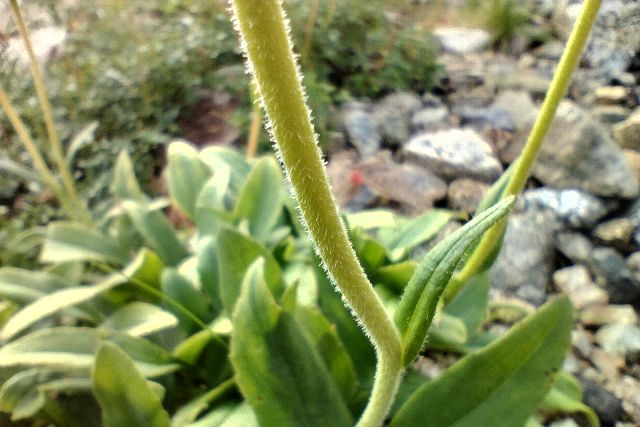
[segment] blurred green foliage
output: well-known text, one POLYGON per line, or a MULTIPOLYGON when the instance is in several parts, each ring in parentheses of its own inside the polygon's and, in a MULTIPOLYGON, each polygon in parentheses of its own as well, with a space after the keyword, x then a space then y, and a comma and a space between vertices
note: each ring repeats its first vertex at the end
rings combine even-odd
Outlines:
MULTIPOLYGON (((223 0, 119 1, 103 0, 65 4, 48 0, 35 0, 36 4, 48 12, 54 24, 68 31, 63 49, 46 66, 46 85, 62 141, 69 148, 74 137, 95 123, 75 152, 72 166, 82 196, 97 215, 109 209, 106 202, 115 156, 124 149, 129 152, 143 188, 151 191, 164 161, 164 146, 170 140, 183 134, 179 120, 188 120, 200 101, 216 89, 231 93, 236 111, 234 121, 244 137, 249 127, 251 104, 247 77, 240 66, 242 58, 223 0)), ((382 1, 363 2, 358 0, 292 0, 285 3, 293 24, 293 39, 303 58, 304 81, 322 147, 329 150, 333 105, 351 97, 376 97, 393 90, 427 91, 433 84, 439 72, 429 35, 391 15, 382 1)), ((35 206, 23 179, 0 167, 0 199, 5 206, 7 217, 2 227, 3 243, 9 241, 18 229, 48 222, 56 209, 35 206), (17 197, 24 203, 13 203, 17 197)), ((25 69, 3 60, 0 72, 3 87, 36 140, 45 147, 46 134, 32 81, 25 69)), ((4 115, 0 115, 0 127, 6 150, 4 158, 25 166, 30 164, 4 115)), ((270 148, 266 132, 262 132, 261 147, 270 148)))

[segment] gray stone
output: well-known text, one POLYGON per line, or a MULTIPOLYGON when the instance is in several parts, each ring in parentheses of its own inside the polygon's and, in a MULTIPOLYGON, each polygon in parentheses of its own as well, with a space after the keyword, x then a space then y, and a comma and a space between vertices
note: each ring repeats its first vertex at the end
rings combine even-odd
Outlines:
POLYGON ((449 113, 448 109, 444 106, 438 106, 436 107, 429 107, 416 111, 413 115, 411 121, 412 128, 414 132, 436 131, 449 127, 447 120, 449 113))
POLYGON ((462 55, 480 51, 486 48, 491 40, 491 34, 483 29, 459 27, 443 27, 434 29, 433 35, 436 40, 445 51, 456 54, 462 55))
POLYGON ((640 108, 638 108, 628 119, 614 126, 613 131, 614 138, 619 146, 640 151, 640 108))
MULTIPOLYGON (((610 0, 603 2, 594 25, 585 51, 583 55, 583 60, 600 75, 603 80, 610 80, 624 73, 632 62, 636 53, 640 48, 640 4, 636 1, 610 0)), ((567 38, 581 8, 580 0, 561 0, 556 3, 556 7, 552 21, 557 32, 567 38)))
POLYGON ((593 247, 590 241, 583 235, 579 233, 570 231, 560 231, 554 235, 554 243, 559 252, 575 263, 584 263, 588 261, 593 247))
POLYGON ((613 324, 602 327, 595 335, 596 341, 604 350, 610 353, 633 358, 640 352, 640 328, 634 325, 623 323, 621 324, 613 324))
POLYGON ((587 268, 581 265, 576 265, 558 270, 553 274, 553 280, 558 289, 569 296, 573 304, 577 309, 581 309, 593 304, 602 305, 607 303, 608 297, 606 293, 592 281, 590 274, 587 268))
POLYGON ((561 226, 552 214, 546 211, 531 210, 512 214, 509 219, 508 226, 501 251, 495 263, 490 272, 492 281, 492 292, 496 291, 505 296, 519 298, 537 306, 543 303, 546 297, 546 289, 553 267, 554 260, 553 235, 561 226))
POLYGON ((454 111, 459 118, 462 126, 466 126, 481 130, 487 128, 511 131, 515 131, 515 125, 509 112, 505 109, 493 107, 476 107, 464 105, 454 109, 454 111))
POLYGON ((640 227, 640 199, 636 199, 631 205, 625 212, 623 216, 628 219, 633 223, 636 228, 640 227))
POLYGON ((605 124, 610 126, 615 125, 626 120, 629 116, 629 111, 627 108, 617 105, 599 105, 591 109, 589 113, 601 123, 605 124))
POLYGON ((528 132, 535 120, 538 109, 528 92, 522 91, 507 90, 500 93, 496 98, 493 104, 494 108, 508 111, 515 127, 518 130, 526 130, 528 132))
POLYGON ((390 203, 399 207, 404 213, 412 215, 419 214, 432 207, 435 202, 444 198, 447 193, 447 186, 445 182, 424 168, 411 164, 397 164, 391 157, 390 151, 383 151, 363 162, 358 165, 358 169, 362 174, 363 184, 373 192, 384 205, 390 203))
POLYGON ((637 277, 640 272, 640 251, 632 253, 626 260, 628 266, 636 273, 637 277))
POLYGON ((490 186, 485 183, 463 178, 462 179, 458 179, 450 183, 448 191, 448 203, 451 208, 463 211, 469 213, 473 213, 488 190, 490 186))
POLYGON ((638 304, 640 297, 640 283, 632 271, 627 265, 624 258, 618 252, 611 248, 607 247, 598 247, 593 249, 589 258, 588 262, 590 269, 596 278, 596 283, 607 291, 610 301, 615 304, 638 304))
POLYGON ((637 364, 632 366, 629 373, 632 375, 624 375, 612 385, 612 392, 623 401, 623 407, 631 419, 629 423, 617 423, 615 427, 637 427, 640 423, 640 393, 638 392, 640 389, 640 383, 638 371, 634 374, 633 370, 634 366, 637 370, 638 366, 637 364))
POLYGON ((596 381, 589 379, 580 379, 584 389, 584 402, 594 410, 603 424, 606 425, 613 425, 622 418, 624 411, 621 401, 614 395, 601 386, 596 381))
POLYGON ((491 146, 472 130, 451 129, 451 130, 429 133, 425 133, 414 136, 404 147, 404 152, 407 158, 442 176, 453 179, 463 177, 489 181, 495 180, 502 172, 502 166, 492 152, 491 146))
POLYGON ((423 106, 421 100, 415 93, 407 92, 390 93, 373 106, 372 114, 378 128, 378 131, 382 137, 384 142, 390 145, 399 145, 403 144, 408 140, 411 130, 411 121, 413 114, 423 106))
POLYGON ((546 185, 557 188, 579 188, 596 195, 611 197, 634 198, 640 190, 639 182, 621 150, 612 140, 605 129, 591 118, 575 104, 565 100, 560 106, 545 142, 541 148, 538 159, 533 169, 533 175, 546 185))
POLYGON ((366 105, 361 103, 351 102, 353 103, 346 103, 342 108, 340 114, 341 119, 348 142, 356 149, 362 158, 366 158, 371 156, 378 152, 381 146, 381 139, 372 116, 366 109, 366 105))
POLYGON ((500 81, 496 82, 497 86, 502 89, 521 90, 529 92, 532 96, 540 98, 544 97, 548 89, 552 79, 551 75, 543 74, 538 69, 532 68, 525 68, 523 69, 518 69, 515 73, 506 76, 500 81))
POLYGON ((527 207, 548 209, 552 211, 558 219, 573 227, 582 228, 592 227, 606 214, 608 210, 605 204, 598 198, 585 191, 573 189, 558 190, 549 188, 539 188, 525 191, 520 199, 527 207))
POLYGON ((508 134, 510 136, 496 141, 496 146, 500 158, 504 163, 509 164, 513 162, 520 154, 527 140, 532 127, 535 121, 538 110, 529 93, 529 92, 521 90, 508 90, 500 93, 496 98, 492 107, 509 111, 515 127, 515 132, 508 134))

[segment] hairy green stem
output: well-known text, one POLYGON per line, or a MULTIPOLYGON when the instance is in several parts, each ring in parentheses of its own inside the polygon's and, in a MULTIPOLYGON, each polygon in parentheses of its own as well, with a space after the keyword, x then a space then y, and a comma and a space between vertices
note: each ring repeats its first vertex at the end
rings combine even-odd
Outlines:
MULTIPOLYGON (((573 29, 555 73, 546 96, 523 151, 517 160, 516 166, 502 197, 519 194, 525 186, 538 153, 551 124, 556 111, 560 102, 566 93, 573 73, 578 63, 601 4, 601 0, 586 0, 583 5, 579 16, 573 29)), ((484 235, 479 244, 460 272, 456 274, 448 287, 445 297, 445 303, 449 301, 455 296, 468 280, 476 274, 498 241, 506 225, 506 218, 495 225, 484 235)))
POLYGON ((78 195, 70 169, 67 164, 54 122, 52 108, 46 93, 44 82, 38 61, 34 53, 28 30, 25 23, 19 6, 17 0, 10 0, 10 4, 18 31, 22 39, 29 58, 29 63, 35 86, 37 95, 43 114, 45 124, 50 143, 52 156, 62 179, 63 187, 67 195, 70 202, 75 206, 72 218, 85 223, 91 223, 91 217, 82 201, 78 195))
POLYGON ((233 15, 248 61, 248 67, 255 80, 271 131, 287 176, 290 181, 305 224, 329 275, 360 322, 376 349, 378 361, 372 394, 358 425, 362 427, 370 427, 382 424, 395 395, 403 370, 401 358, 401 342, 398 330, 384 308, 358 261, 338 212, 327 178, 321 152, 317 144, 309 110, 306 104, 299 71, 293 55, 284 13, 280 0, 230 0, 233 15))

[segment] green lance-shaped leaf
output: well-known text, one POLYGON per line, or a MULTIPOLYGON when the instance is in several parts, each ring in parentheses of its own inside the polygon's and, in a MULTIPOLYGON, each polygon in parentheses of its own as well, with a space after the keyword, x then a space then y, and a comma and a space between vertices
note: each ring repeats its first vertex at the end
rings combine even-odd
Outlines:
POLYGON ((121 331, 129 334, 133 336, 143 336, 148 335, 177 326, 178 320, 173 314, 155 305, 137 301, 125 305, 106 319, 100 326, 101 329, 111 329, 121 331))
POLYGON ((91 383, 88 376, 66 371, 38 367, 19 371, 4 382, 0 388, 0 411, 11 414, 12 421, 34 417, 45 405, 49 397, 65 394, 87 393, 91 388, 91 383))
POLYGON ((346 405, 323 360, 301 324, 295 319, 294 315, 277 305, 263 278, 264 260, 257 260, 247 272, 233 317, 234 330, 232 334, 230 357, 235 370, 237 383, 244 396, 253 408, 261 425, 270 426, 352 426, 352 420, 346 405))
POLYGON ((583 390, 579 381, 569 374, 565 372, 560 372, 556 377, 554 385, 547 394, 538 410, 547 413, 580 413, 584 415, 589 422, 591 426, 600 427, 599 419, 594 410, 582 402, 583 396, 583 390))
POLYGON ((245 181, 247 176, 251 172, 251 167, 242 156, 235 151, 228 148, 220 147, 208 147, 200 151, 200 158, 209 168, 214 175, 219 173, 223 169, 227 169, 230 174, 224 193, 219 195, 223 196, 223 210, 230 211, 234 209, 236 199, 245 181))
POLYGON ((234 402, 229 402, 220 405, 195 422, 184 425, 176 425, 171 427, 236 427, 240 426, 245 427, 259 427, 258 421, 253 410, 250 405, 245 402, 240 403, 234 402))
POLYGON ((481 325, 486 318, 488 307, 490 286, 491 286, 489 275, 487 272, 483 272, 471 279, 467 286, 463 288, 459 294, 446 306, 445 313, 456 317, 463 321, 470 336, 475 335, 481 325))
MULTIPOLYGON (((190 280, 181 274, 175 268, 165 268, 162 273, 162 288, 163 294, 185 307, 188 307, 191 312, 200 319, 204 321, 208 314, 208 305, 204 296, 194 285, 190 280)), ((180 311, 174 309, 174 314, 178 317, 183 328, 190 330, 194 327, 193 320, 188 318, 180 311)), ((171 306, 166 307, 171 310, 171 306)))
POLYGON ((248 176, 238 196, 234 214, 238 222, 244 220, 248 221, 250 234, 257 240, 262 242, 267 238, 282 212, 284 195, 282 177, 278 163, 271 157, 264 157, 257 162, 248 176))
POLYGON ((507 213, 514 204, 515 198, 510 197, 483 212, 463 227, 442 241, 425 256, 406 288, 395 314, 395 320, 403 336, 403 360, 405 365, 410 363, 418 354, 422 348, 426 338, 440 298, 465 250, 490 227, 507 213))
POLYGON ((142 235, 145 241, 151 249, 155 251, 163 262, 167 265, 172 266, 176 266, 189 255, 187 250, 179 240, 175 232, 166 217, 160 212, 151 208, 151 206, 133 201, 127 201, 122 204, 137 231, 142 235))
POLYGON ((407 255, 410 250, 421 244, 434 238, 441 229, 453 218, 459 215, 452 211, 440 210, 432 210, 422 215, 405 222, 398 227, 388 228, 382 228, 379 233, 380 239, 388 249, 389 256, 392 261, 398 261, 407 255))
POLYGON ((20 304, 31 302, 51 292, 63 289, 72 284, 66 282, 66 280, 56 275, 50 273, 35 271, 31 271, 10 267, 0 268, 0 298, 9 300, 20 304))
POLYGON ((142 426, 157 427, 169 427, 169 418, 167 412, 163 409, 160 400, 144 377, 137 369, 131 358, 122 350, 112 343, 102 342, 98 349, 95 362, 95 367, 92 373, 94 394, 99 403, 102 410, 103 427, 138 427, 142 426))
POLYGON ((53 263, 75 261, 88 261, 111 262, 118 264, 125 264, 129 258, 126 250, 119 245, 118 241, 91 228, 80 224, 68 223, 55 223, 47 226, 47 235, 40 256, 41 261, 47 263, 53 263))
POLYGON ((196 216, 196 203, 199 192, 211 175, 210 169, 202 162, 196 149, 190 145, 184 142, 177 141, 171 143, 168 148, 168 159, 167 178, 170 197, 173 201, 190 219, 194 220, 196 216))
MULTIPOLYGON (((214 388, 196 397, 179 408, 171 418, 171 427, 184 427, 192 423, 206 410, 215 402, 220 400, 232 390, 235 389, 235 382, 232 378, 223 382, 214 388)), ((215 426, 219 424, 211 423, 206 426, 215 426)), ((218 409, 225 404, 220 405, 216 405, 218 409)), ((221 421, 227 417, 220 417, 221 421)))
POLYGON ((140 202, 144 202, 148 201, 148 197, 143 193, 136 178, 131 160, 126 151, 122 151, 119 155, 114 170, 113 184, 111 188, 113 193, 119 201, 132 200, 140 202))
POLYGON ((94 357, 99 343, 105 340, 113 342, 126 352, 136 363, 137 367, 145 377, 155 377, 176 371, 180 367, 175 361, 170 354, 160 347, 142 338, 137 338, 121 332, 100 330, 93 328, 67 327, 60 327, 37 331, 25 336, 0 348, 0 367, 47 367, 76 372, 88 372, 94 362, 94 357))
POLYGON ((317 351, 321 357, 329 373, 338 387, 345 401, 349 401, 354 395, 357 385, 357 377, 353 363, 343 343, 338 336, 332 325, 322 314, 319 310, 306 306, 300 305, 296 307, 295 314, 296 320, 302 324, 314 344, 317 351))
POLYGON ((12 316, 2 330, 1 337, 5 340, 10 339, 38 321, 62 310, 90 300, 120 285, 127 283, 129 276, 146 282, 162 270, 162 264, 154 253, 143 249, 125 270, 121 273, 115 273, 96 285, 69 287, 43 296, 29 304, 12 316))
POLYGON ((560 297, 550 302, 512 328, 509 332, 483 349, 465 357, 446 371, 438 378, 421 386, 402 406, 392 420, 390 427, 409 427, 413 426, 436 427, 488 427, 521 426, 536 409, 553 383, 555 374, 559 370, 570 343, 570 334, 573 322, 573 310, 567 297, 560 297))
POLYGON ((241 288, 242 281, 249 266, 259 258, 263 258, 265 262, 265 281, 273 294, 279 295, 281 291, 281 269, 272 254, 263 246, 253 239, 230 228, 223 228, 218 235, 218 263, 220 294, 223 305, 227 313, 232 313, 241 288))

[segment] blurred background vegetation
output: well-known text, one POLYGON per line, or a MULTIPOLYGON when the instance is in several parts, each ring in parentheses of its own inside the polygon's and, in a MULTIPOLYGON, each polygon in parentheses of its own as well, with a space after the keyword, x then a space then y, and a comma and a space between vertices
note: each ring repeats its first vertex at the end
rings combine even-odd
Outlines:
MULTIPOLYGON (((75 143, 72 165, 84 199, 98 215, 108 209, 107 191, 116 154, 127 148, 146 191, 162 192, 162 185, 158 175, 164 164, 164 145, 176 137, 184 137, 197 144, 218 143, 243 145, 250 125, 252 105, 248 81, 241 64, 241 54, 226 11, 225 0, 99 0, 90 2, 35 0, 29 3, 47 11, 53 25, 66 31, 65 47, 46 66, 46 84, 62 141, 68 146, 75 143)), ((381 0, 289 0, 285 2, 293 27, 292 35, 300 57, 307 89, 322 147, 330 150, 333 106, 352 98, 377 98, 392 91, 409 90, 423 94, 437 86, 442 73, 429 32, 435 23, 451 20, 484 25, 493 31, 495 48, 508 49, 512 38, 526 33, 538 38, 523 0, 462 1, 462 8, 451 8, 446 1, 398 1, 390 4, 381 0)), ((4 115, 0 115, 2 146, 0 170, 0 264, 17 263, 9 249, 19 231, 55 219, 57 212, 50 196, 39 191, 37 183, 29 182, 29 171, 17 166, 30 164, 4 115)), ((35 138, 44 148, 46 135, 32 80, 26 69, 4 55, 0 59, 0 81, 35 138)), ((10 24, 0 41, 16 36, 15 28, 10 24)), ((24 14, 32 29, 39 26, 26 8, 24 14)), ((260 148, 268 148, 267 136, 262 131, 260 148)))

